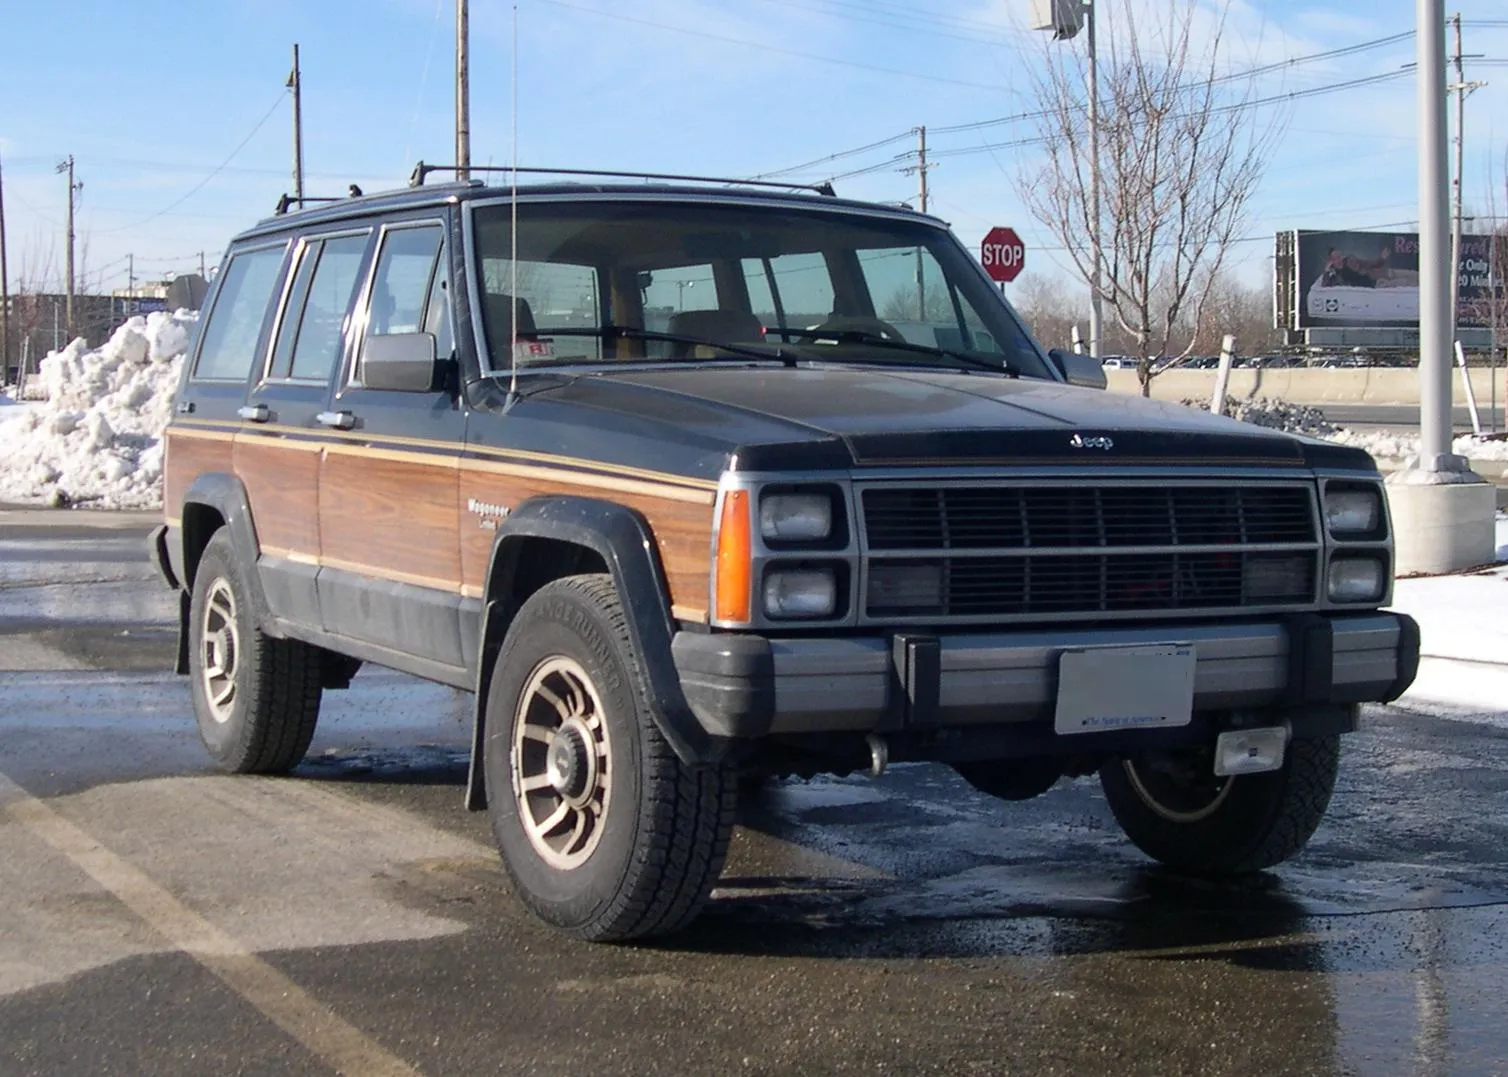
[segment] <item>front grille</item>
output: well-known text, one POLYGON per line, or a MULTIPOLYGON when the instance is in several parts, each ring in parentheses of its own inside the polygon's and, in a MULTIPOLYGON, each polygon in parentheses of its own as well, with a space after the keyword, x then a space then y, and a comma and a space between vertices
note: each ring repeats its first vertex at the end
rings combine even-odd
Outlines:
POLYGON ((1302 605, 1314 600, 1318 556, 1317 523, 1312 489, 1298 485, 1172 484, 1142 485, 876 487, 862 491, 862 504, 868 560, 866 615, 877 618, 954 617, 970 618, 1225 609, 1302 605))

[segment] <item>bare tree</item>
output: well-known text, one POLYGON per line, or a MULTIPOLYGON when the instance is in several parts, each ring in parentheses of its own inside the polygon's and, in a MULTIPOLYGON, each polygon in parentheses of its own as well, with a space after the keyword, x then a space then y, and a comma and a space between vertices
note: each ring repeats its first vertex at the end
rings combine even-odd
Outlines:
POLYGON ((1050 348, 1067 348, 1071 345, 1074 327, 1085 323, 1088 311, 1061 281, 1038 274, 1025 273, 1014 283, 1011 301, 1039 342, 1050 348))
POLYGON ((37 234, 28 242, 19 260, 19 270, 14 285, 12 299, 12 332, 18 344, 19 357, 18 382, 24 388, 30 370, 34 371, 39 357, 39 333, 45 328, 52 309, 47 292, 49 284, 55 277, 55 250, 37 234))
MULTIPOLYGON (((1254 77, 1227 75, 1226 22, 1229 0, 1215 11, 1183 0, 1096 0, 1103 9, 1099 59, 1100 220, 1104 249, 1100 291, 1103 305, 1131 341, 1143 395, 1149 395, 1157 357, 1190 355, 1204 325, 1212 290, 1247 220, 1247 209, 1281 126, 1281 119, 1261 119, 1252 106, 1258 95, 1254 77)), ((1023 188, 1029 208, 1062 246, 1085 283, 1093 279, 1090 179, 1093 168, 1086 131, 1087 59, 1077 50, 1053 47, 1033 73, 1043 149, 1024 167, 1023 188)))

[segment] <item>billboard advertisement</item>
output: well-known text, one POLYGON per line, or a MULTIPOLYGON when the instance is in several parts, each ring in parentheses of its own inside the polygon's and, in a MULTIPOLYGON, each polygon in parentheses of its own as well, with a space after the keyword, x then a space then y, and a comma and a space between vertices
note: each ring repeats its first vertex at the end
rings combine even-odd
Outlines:
MULTIPOLYGON (((1417 233, 1296 231, 1292 235, 1293 328, 1334 327, 1383 327, 1417 329, 1419 317, 1419 241, 1417 233)), ((1493 239, 1485 235, 1463 235, 1457 269, 1459 279, 1458 324, 1465 329, 1490 326, 1493 285, 1490 274, 1493 239)), ((1279 242, 1279 258, 1285 256, 1287 244, 1279 242)))

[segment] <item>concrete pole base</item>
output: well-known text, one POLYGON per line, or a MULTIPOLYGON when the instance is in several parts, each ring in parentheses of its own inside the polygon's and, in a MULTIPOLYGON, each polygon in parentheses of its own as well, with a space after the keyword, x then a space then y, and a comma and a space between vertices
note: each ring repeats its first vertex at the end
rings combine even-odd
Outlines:
POLYGON ((1396 544, 1396 570, 1397 575, 1449 573, 1495 561, 1496 488, 1470 473, 1403 470, 1390 477, 1386 486, 1396 544))

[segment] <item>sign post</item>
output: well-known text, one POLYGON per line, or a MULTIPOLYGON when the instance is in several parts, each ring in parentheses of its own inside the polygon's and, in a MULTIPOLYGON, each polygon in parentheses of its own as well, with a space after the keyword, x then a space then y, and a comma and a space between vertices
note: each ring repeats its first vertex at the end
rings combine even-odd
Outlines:
POLYGON ((998 226, 991 229, 985 236, 981 245, 980 259, 983 267, 992 280, 1002 284, 1013 281, 1023 271, 1026 251, 1024 243, 1012 228, 998 226))

